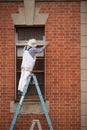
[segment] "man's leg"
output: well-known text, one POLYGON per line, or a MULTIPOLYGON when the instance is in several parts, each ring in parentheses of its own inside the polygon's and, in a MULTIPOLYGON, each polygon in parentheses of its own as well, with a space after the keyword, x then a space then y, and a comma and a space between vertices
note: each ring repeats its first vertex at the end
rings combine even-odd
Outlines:
POLYGON ((24 88, 24 87, 27 81, 27 77, 29 76, 30 72, 28 71, 23 70, 22 75, 21 73, 21 77, 19 82, 18 91, 19 89, 22 93, 24 88))
POLYGON ((21 91, 22 82, 24 74, 24 72, 25 71, 21 70, 21 74, 18 86, 18 91, 21 91))

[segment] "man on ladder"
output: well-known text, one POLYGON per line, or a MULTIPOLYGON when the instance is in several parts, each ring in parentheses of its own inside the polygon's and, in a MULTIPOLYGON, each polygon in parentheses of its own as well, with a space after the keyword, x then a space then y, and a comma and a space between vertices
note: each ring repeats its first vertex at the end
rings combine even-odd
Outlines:
POLYGON ((49 42, 44 43, 43 46, 44 47, 36 48, 38 44, 37 40, 35 39, 30 39, 28 42, 27 46, 25 46, 23 52, 23 56, 21 68, 21 76, 19 81, 18 90, 18 95, 20 95, 21 96, 23 92, 23 90, 27 80, 27 78, 31 73, 34 67, 36 59, 36 54, 39 53, 43 52, 43 50, 47 47, 48 43, 49 42))
MULTIPOLYGON (((40 99, 42 106, 44 112, 49 126, 50 130, 53 130, 52 124, 46 108, 43 97, 41 93, 41 91, 36 77, 33 73, 32 75, 31 73, 35 64, 36 58, 36 54, 41 52, 47 47, 48 43, 47 42, 43 45, 44 46, 40 48, 36 48, 37 44, 37 41, 35 39, 31 39, 30 41, 29 39, 28 45, 24 47, 23 58, 21 67, 22 71, 21 69, 21 75, 18 88, 18 92, 21 96, 21 98, 16 110, 13 120, 10 127, 10 130, 14 130, 15 125, 20 111, 23 104, 24 98, 26 94, 28 87, 28 86, 30 82, 30 81, 32 77, 35 84, 36 90, 37 88, 38 95, 40 99)), ((31 130, 33 129, 34 125, 34 124, 36 121, 40 130, 41 128, 40 123, 35 120, 34 120, 33 124, 31 126, 31 130)))

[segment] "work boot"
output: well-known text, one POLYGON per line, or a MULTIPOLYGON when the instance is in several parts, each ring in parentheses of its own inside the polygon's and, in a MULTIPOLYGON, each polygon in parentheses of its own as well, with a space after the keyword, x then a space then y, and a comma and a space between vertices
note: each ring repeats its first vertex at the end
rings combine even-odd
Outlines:
POLYGON ((18 91, 18 95, 21 96, 22 96, 22 93, 24 93, 19 90, 18 91))

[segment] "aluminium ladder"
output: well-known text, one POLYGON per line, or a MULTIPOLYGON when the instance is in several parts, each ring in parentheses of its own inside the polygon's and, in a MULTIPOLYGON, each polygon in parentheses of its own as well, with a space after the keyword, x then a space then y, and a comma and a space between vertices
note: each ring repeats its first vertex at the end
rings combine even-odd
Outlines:
POLYGON ((10 130, 14 130, 15 125, 19 114, 22 106, 23 104, 24 98, 27 92, 28 86, 30 82, 30 81, 32 77, 35 84, 36 89, 38 93, 38 95, 40 99, 44 113, 46 117, 50 130, 53 130, 52 123, 48 114, 45 104, 41 91, 36 77, 34 74, 31 74, 28 78, 25 86, 24 87, 23 93, 21 97, 20 101, 17 107, 16 111, 14 115, 14 117, 11 124, 10 129, 10 130))
POLYGON ((42 130, 42 128, 39 120, 33 120, 32 122, 32 126, 31 124, 30 130, 33 130, 35 125, 36 123, 39 129, 40 130, 42 130))

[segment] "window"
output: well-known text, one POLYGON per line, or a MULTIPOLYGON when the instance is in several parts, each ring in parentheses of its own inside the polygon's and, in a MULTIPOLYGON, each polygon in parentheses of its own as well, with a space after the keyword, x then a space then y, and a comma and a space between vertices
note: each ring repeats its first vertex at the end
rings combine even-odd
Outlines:
MULTIPOLYGON (((16 85, 15 90, 15 99, 18 100, 19 100, 20 97, 18 96, 17 91, 19 81, 21 72, 21 68, 22 56, 24 46, 27 44, 28 40, 33 38, 37 39, 39 44, 37 45, 41 47, 43 43, 44 35, 44 27, 16 27, 16 35, 15 33, 16 37, 16 63, 15 67, 16 65, 15 69, 16 67, 15 73, 16 73, 15 75, 16 83, 15 87, 16 85)), ((33 72, 36 76, 41 90, 43 97, 45 96, 45 83, 44 85, 45 81, 44 73, 45 65, 45 61, 44 52, 39 54, 38 53, 36 62, 33 72)), ((25 98, 26 102, 28 99, 28 101, 30 100, 32 101, 37 100, 39 99, 35 86, 32 81, 32 79, 28 88, 27 94, 26 94, 25 98)))

